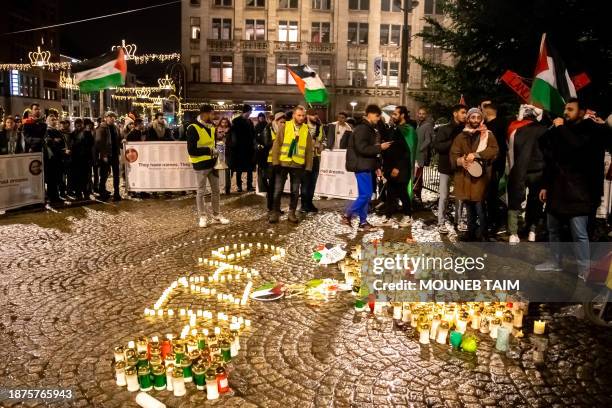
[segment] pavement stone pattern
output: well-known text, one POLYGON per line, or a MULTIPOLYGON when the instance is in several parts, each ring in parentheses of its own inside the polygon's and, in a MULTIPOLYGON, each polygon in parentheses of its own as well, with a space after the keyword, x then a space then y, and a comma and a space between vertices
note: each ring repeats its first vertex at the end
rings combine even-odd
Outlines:
MULTIPOLYGON (((287 256, 273 264, 265 257, 244 260, 245 265, 260 270, 263 281, 304 282, 315 277, 342 277, 335 267, 317 267, 309 259, 316 243, 358 243, 363 235, 340 224, 338 214, 347 202, 338 200, 323 200, 315 202, 322 212, 305 217, 297 227, 288 223, 284 215, 280 224, 272 226, 266 222, 264 200, 252 194, 224 196, 221 209, 233 224, 199 229, 196 224, 195 201, 192 195, 65 208, 58 213, 42 212, 4 216, 0 221, 0 384, 3 388, 27 387, 71 387, 77 395, 73 401, 56 403, 0 401, 0 407, 135 407, 134 394, 116 386, 111 365, 113 347, 141 335, 178 333, 183 323, 177 319, 143 317, 142 311, 156 300, 167 284, 182 275, 197 274, 196 260, 223 244, 262 241, 258 233, 265 233, 267 242, 287 248, 287 256), (237 239, 233 234, 258 234, 237 239)), ((151 392, 169 407, 215 406, 242 407, 563 407, 612 407, 612 333, 572 317, 561 316, 544 306, 539 316, 548 320, 550 345, 545 367, 536 367, 531 360, 529 337, 514 343, 506 355, 495 351, 493 340, 481 336, 477 355, 455 352, 439 345, 420 346, 414 332, 395 328, 390 318, 372 318, 354 312, 352 295, 343 294, 323 304, 297 298, 273 302, 250 302, 242 316, 252 319, 252 328, 241 336, 242 350, 230 366, 230 384, 234 393, 213 402, 205 401, 205 394, 188 385, 188 395, 177 399, 168 392, 151 392)), ((411 229, 385 229, 385 239, 404 239, 409 235, 418 241, 439 240, 434 220, 415 221, 411 229)), ((170 300, 169 308, 193 299, 177 297, 170 300)))

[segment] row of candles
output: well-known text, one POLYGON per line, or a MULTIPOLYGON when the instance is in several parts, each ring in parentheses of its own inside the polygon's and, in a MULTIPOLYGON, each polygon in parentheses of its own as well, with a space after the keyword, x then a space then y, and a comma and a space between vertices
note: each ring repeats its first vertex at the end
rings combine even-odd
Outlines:
POLYGON ((168 390, 178 397, 186 395, 186 384, 193 383, 197 390, 206 390, 207 399, 212 400, 229 391, 228 375, 226 366, 240 351, 239 326, 233 325, 228 332, 223 333, 216 328, 212 333, 206 328, 201 330, 193 329, 189 335, 177 339, 170 333, 161 343, 156 335, 151 338, 141 337, 137 340, 128 342, 127 346, 118 346, 114 350, 115 383, 131 392, 142 391, 143 392, 168 390))

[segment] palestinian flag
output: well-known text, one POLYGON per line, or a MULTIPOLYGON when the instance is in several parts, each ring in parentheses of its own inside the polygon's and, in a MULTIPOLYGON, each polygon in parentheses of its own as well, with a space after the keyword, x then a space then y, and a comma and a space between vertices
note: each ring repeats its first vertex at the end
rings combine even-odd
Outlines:
POLYGON ((127 66, 124 52, 122 48, 118 48, 101 56, 83 61, 82 63, 74 64, 71 66, 71 70, 75 75, 75 82, 83 93, 93 92, 119 86, 124 85, 127 71, 127 66))
POLYGON ((561 58, 554 49, 548 42, 546 38, 546 34, 543 34, 541 44, 539 57, 536 68, 535 75, 531 90, 531 98, 533 104, 560 116, 563 114, 566 101, 572 97, 576 97, 576 89, 561 58))
POLYGON ((297 85, 300 91, 304 96, 306 103, 311 104, 328 104, 328 93, 320 77, 307 65, 303 65, 291 68, 287 67, 290 73, 297 85))

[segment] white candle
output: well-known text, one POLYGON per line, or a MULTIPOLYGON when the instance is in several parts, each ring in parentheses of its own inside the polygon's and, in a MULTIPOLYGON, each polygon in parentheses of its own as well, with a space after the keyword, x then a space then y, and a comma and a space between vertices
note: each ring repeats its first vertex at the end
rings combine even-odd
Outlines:
POLYGON ((534 322, 534 334, 539 334, 541 335, 545 333, 545 321, 538 320, 534 322))
POLYGON ((397 305, 396 304, 393 308, 393 319, 396 320, 400 320, 402 316, 402 307, 397 305))
POLYGON ((404 309, 402 313, 402 322, 406 322, 410 321, 410 310, 408 309, 404 309))
POLYGON ((206 379, 206 388, 207 400, 214 400, 219 398, 218 386, 217 383, 216 378, 212 379, 206 379))
POLYGON ((421 329, 420 332, 419 343, 424 344, 429 344, 429 339, 430 341, 429 334, 428 326, 426 330, 426 328, 421 329))
POLYGON ((249 295, 252 287, 253 285, 252 281, 249 281, 246 286, 244 290, 242 298, 240 303, 241 303, 242 306, 245 306, 247 304, 249 295))
POLYGON ((499 324, 495 323, 493 321, 490 323, 489 330, 490 328, 490 333, 489 333, 491 338, 496 339, 497 337, 497 330, 500 326, 499 324))
POLYGON ((480 326, 481 317, 480 314, 476 313, 472 315, 471 326, 471 328, 475 330, 479 330, 480 326))
POLYGON ((178 372, 175 372, 173 376, 173 395, 176 397, 184 396, 186 393, 186 389, 183 375, 177 376, 178 372))
POLYGON ((145 392, 139 392, 136 397, 135 401, 140 407, 145 408, 166 408, 166 405, 160 401, 145 392))
POLYGON ((446 344, 446 341, 448 333, 448 325, 440 325, 437 331, 436 342, 440 344, 446 344))
POLYGON ((457 322, 457 331, 458 331, 463 334, 465 333, 467 326, 467 320, 462 319, 458 319, 457 322))
POLYGON ((134 392, 139 390, 140 388, 137 375, 136 375, 135 371, 130 374, 126 374, 127 390, 130 392, 134 392))
POLYGON ((430 339, 434 340, 436 337, 439 326, 441 322, 439 319, 434 319, 431 324, 430 333, 430 339))
POLYGON ((523 322, 523 310, 521 309, 517 309, 516 311, 515 309, 514 315, 513 326, 517 328, 522 328, 523 322))

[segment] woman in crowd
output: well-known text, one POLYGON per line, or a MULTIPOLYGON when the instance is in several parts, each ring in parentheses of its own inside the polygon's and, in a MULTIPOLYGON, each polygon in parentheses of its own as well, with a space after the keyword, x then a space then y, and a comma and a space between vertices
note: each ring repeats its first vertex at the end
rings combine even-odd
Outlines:
POLYGON ((2 129, 0 132, 0 155, 24 153, 25 149, 25 146, 23 137, 20 131, 18 130, 16 122, 12 116, 7 116, 4 120, 2 129))

